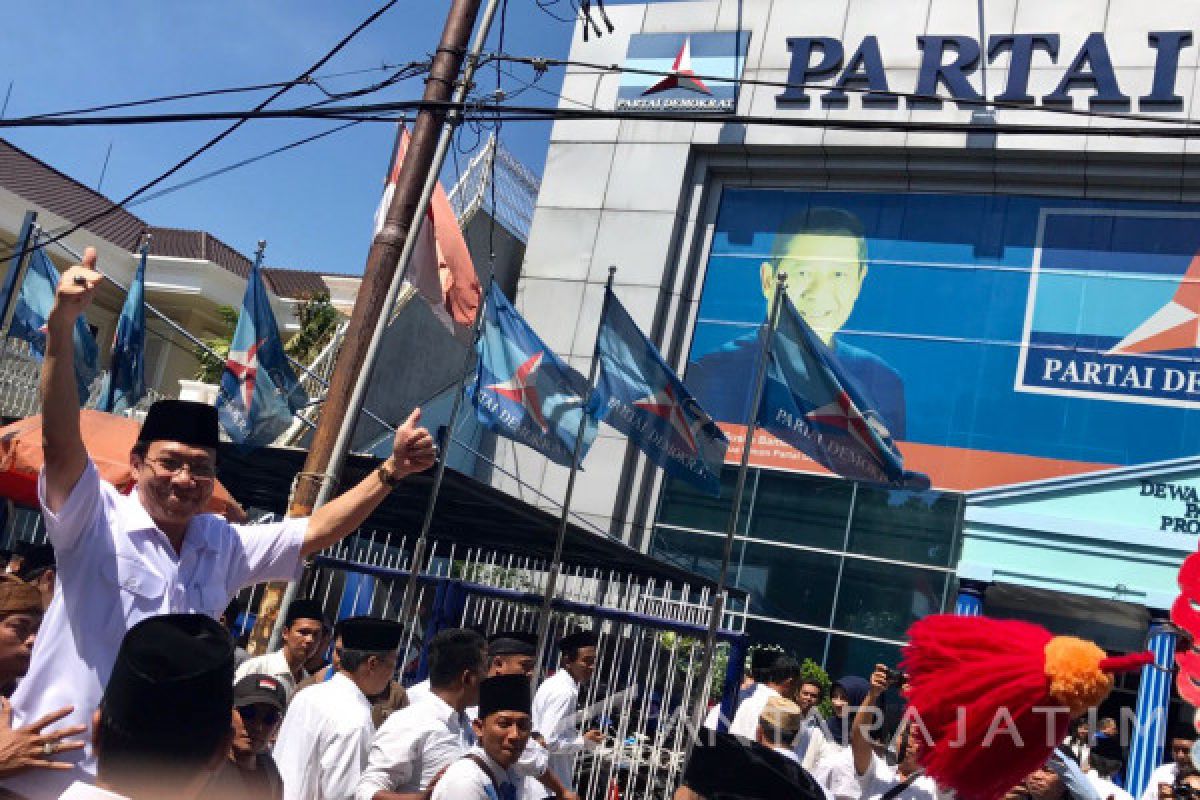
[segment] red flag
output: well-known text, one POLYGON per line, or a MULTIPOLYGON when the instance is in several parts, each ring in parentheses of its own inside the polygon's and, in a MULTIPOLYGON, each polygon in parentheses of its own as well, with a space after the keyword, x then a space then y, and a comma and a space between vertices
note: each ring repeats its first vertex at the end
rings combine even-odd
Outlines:
MULTIPOLYGON (((468 327, 474 323, 481 300, 481 287, 464 238, 445 191, 440 182, 436 187, 416 244, 406 280, 426 301, 439 319, 453 330, 453 323, 468 327)), ((375 233, 381 229, 393 196, 410 138, 405 127, 401 124, 385 188, 375 219, 375 233)))

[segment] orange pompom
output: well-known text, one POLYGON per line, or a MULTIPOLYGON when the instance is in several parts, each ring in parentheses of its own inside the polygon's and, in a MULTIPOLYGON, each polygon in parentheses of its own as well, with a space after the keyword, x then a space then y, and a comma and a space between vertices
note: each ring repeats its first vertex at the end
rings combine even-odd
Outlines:
POLYGON ((1082 715, 1087 710, 1100 704, 1112 689, 1113 677, 1102 670, 1099 665, 1106 657, 1106 653, 1092 642, 1069 636, 1059 636, 1051 639, 1045 646, 1045 672, 1050 681, 1049 690, 1051 696, 1059 703, 1069 708, 1071 718, 1082 715))

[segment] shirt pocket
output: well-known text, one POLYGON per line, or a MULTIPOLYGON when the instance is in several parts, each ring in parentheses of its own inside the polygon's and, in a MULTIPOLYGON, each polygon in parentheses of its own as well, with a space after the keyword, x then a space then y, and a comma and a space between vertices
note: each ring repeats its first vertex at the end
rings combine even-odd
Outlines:
POLYGON ((188 598, 190 610, 196 613, 201 613, 219 619, 231 599, 227 592, 226 587, 218 582, 210 582, 195 584, 189 589, 188 598))
POLYGON ((145 616, 158 613, 162 610, 163 600, 166 587, 165 579, 146 565, 140 559, 118 554, 101 566, 101 574, 116 588, 123 616, 127 624, 131 624, 145 616))

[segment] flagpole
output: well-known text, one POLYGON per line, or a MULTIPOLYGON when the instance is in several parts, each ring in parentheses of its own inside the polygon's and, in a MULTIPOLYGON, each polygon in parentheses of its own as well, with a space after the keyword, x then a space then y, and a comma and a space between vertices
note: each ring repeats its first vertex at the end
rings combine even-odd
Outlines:
POLYGON ((484 324, 487 299, 490 295, 496 277, 493 272, 484 295, 484 305, 479 308, 473 328, 473 335, 463 359, 463 364, 447 426, 447 435, 443 443, 419 536, 414 544, 413 554, 410 564, 410 572, 400 606, 398 618, 404 625, 412 611, 421 568, 426 556, 428 537, 448 460, 456 422, 461 406, 466 382, 474 365, 475 349, 484 324))
MULTIPOLYGON (((588 418, 588 406, 594 391, 594 385, 597 371, 600 340, 598 327, 588 374, 586 396, 582 398, 580 421, 577 429, 572 462, 562 506, 553 555, 549 566, 543 600, 538 616, 536 629, 538 635, 537 660, 530 680, 536 682, 545 665, 548 648, 549 620, 558 576, 561 569, 561 562, 569 520, 570 508, 575 482, 582 458, 584 436, 588 418)), ((602 326, 611 293, 617 267, 610 265, 600 317, 602 326)))
POLYGON ((757 425, 758 411, 762 401, 769 358, 786 284, 786 274, 780 269, 770 311, 767 331, 758 360, 755 374, 756 380, 752 403, 748 411, 745 436, 731 510, 726 527, 723 555, 718 575, 714 600, 706 633, 704 653, 702 658, 701 681, 702 692, 692 720, 693 730, 699 730, 707 710, 706 703, 718 629, 724 614, 728 594, 727 587, 728 573, 748 472, 751 448, 757 425))
MULTIPOLYGON (((382 228, 373 241, 346 339, 350 346, 339 354, 329 381, 326 403, 302 470, 289 498, 288 517, 309 516, 331 498, 350 445, 389 321, 389 311, 395 306, 454 134, 462 119, 462 111, 425 109, 418 114, 405 162, 382 228)), ((471 33, 479 13, 480 0, 452 0, 450 12, 425 90, 424 100, 438 103, 452 96, 455 104, 466 101, 500 0, 488 0, 473 39, 471 33)), ((298 595, 298 581, 290 581, 279 596, 278 609, 283 610, 298 595)), ((277 646, 282 636, 283 614, 277 614, 268 639, 268 649, 277 646)), ((262 602, 268 602, 272 593, 266 592, 262 602)))
POLYGON ((6 277, 3 292, 3 307, 0 311, 0 352, 0 364, 6 359, 8 354, 8 336, 24 276, 32 255, 32 250, 29 246, 30 240, 37 236, 36 227, 37 211, 27 210, 24 216, 12 264, 6 277))

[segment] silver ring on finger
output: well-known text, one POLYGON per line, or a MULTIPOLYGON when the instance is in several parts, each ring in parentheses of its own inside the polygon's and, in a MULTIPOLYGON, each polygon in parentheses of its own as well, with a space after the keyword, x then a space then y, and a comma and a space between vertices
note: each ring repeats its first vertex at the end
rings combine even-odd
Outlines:
POLYGON ((58 751, 58 744, 51 742, 47 742, 42 745, 42 751, 45 756, 48 757, 55 755, 58 751))

